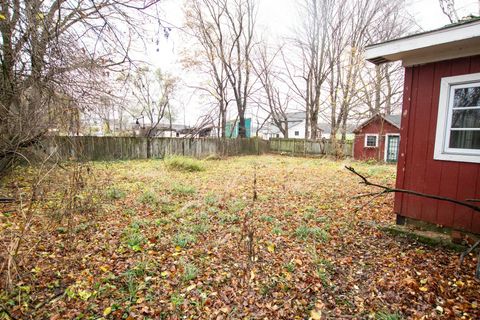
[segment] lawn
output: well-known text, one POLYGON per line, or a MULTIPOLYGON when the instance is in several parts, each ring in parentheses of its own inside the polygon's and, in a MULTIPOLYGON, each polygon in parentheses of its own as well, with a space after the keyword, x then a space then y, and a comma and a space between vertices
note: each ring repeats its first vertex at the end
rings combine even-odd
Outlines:
MULTIPOLYGON (((31 213, 34 218, 20 249, 17 275, 13 280, 13 289, 0 292, 0 306, 17 319, 218 319, 365 319, 442 318, 461 317, 475 319, 480 317, 480 283, 474 279, 475 260, 471 255, 462 266, 458 266, 458 253, 442 248, 426 246, 409 239, 388 235, 377 226, 394 223, 392 196, 376 199, 366 206, 362 206, 368 199, 353 199, 355 195, 370 190, 358 184, 358 179, 343 168, 347 164, 368 175, 372 181, 393 185, 395 177, 395 166, 276 156, 254 157, 233 157, 225 160, 193 161, 184 162, 182 158, 143 161, 99 162, 66 171, 60 168, 48 173, 33 203, 3 204, 0 228, 1 264, 5 264, 5 254, 12 238, 22 230, 24 217, 31 213), (72 196, 72 184, 83 191, 72 196)), ((34 169, 18 169, 8 180, 1 193, 24 199, 31 193, 30 181, 35 175, 34 169)), ((1 276, 4 283, 6 271, 3 267, 1 276)))

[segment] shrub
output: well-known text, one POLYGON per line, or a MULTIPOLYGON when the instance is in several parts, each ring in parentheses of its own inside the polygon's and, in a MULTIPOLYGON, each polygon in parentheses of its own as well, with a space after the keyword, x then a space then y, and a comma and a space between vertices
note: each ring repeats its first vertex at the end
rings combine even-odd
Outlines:
POLYGON ((192 158, 180 156, 171 156, 164 159, 165 166, 170 169, 181 171, 192 172, 204 171, 205 169, 203 163, 200 161, 192 158))

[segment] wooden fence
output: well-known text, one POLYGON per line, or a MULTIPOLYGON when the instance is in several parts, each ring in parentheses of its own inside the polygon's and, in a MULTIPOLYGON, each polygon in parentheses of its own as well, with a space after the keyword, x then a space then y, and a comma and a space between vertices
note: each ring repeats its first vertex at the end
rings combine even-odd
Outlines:
POLYGON ((257 154, 262 154, 268 152, 268 142, 260 139, 218 139, 212 138, 196 139, 174 138, 155 138, 149 139, 141 137, 106 137, 84 136, 69 137, 63 136, 57 136, 46 139, 40 147, 49 154, 53 154, 63 160, 72 159, 95 160, 117 160, 156 158, 161 158, 171 155, 179 155, 202 158, 212 155, 227 156, 257 154))
POLYGON ((318 141, 298 139, 287 139, 273 138, 269 140, 270 144, 269 146, 270 152, 279 153, 286 153, 294 155, 330 155, 353 156, 353 141, 346 141, 344 144, 337 140, 337 147, 335 148, 330 140, 323 139, 318 141))
MULTIPOLYGON (((74 137, 56 136, 47 138, 40 146, 44 151, 63 160, 73 159, 94 160, 117 160, 160 158, 171 155, 180 155, 200 158, 204 158, 213 155, 221 156, 252 155, 268 153, 286 153, 294 155, 317 155, 336 154, 328 141, 313 141, 294 139, 278 139, 264 140, 255 138, 247 139, 228 139, 206 138, 198 139, 176 138, 155 138, 149 139, 141 137, 108 137, 80 136, 74 137)), ((344 156, 352 156, 352 143, 346 143, 340 146, 344 156)))

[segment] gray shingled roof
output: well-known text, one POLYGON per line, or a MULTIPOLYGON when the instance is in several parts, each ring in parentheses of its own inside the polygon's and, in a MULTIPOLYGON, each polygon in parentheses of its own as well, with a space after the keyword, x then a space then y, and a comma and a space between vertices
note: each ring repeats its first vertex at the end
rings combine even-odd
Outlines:
POLYGON ((294 112, 285 114, 287 115, 287 121, 290 122, 300 122, 304 120, 305 120, 306 116, 305 117, 305 112, 301 111, 298 112, 294 112))
POLYGON ((385 115, 384 117, 386 121, 387 121, 394 125, 398 128, 400 128, 401 124, 401 115, 385 115))
POLYGON ((401 128, 401 115, 388 115, 376 114, 364 122, 359 125, 353 132, 355 133, 357 132, 372 121, 378 117, 384 118, 383 119, 399 129, 401 128))

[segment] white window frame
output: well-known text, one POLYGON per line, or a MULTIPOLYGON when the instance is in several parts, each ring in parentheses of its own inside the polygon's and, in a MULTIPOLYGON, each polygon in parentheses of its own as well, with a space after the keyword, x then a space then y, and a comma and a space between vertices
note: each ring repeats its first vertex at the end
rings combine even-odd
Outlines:
POLYGON ((454 95, 452 94, 455 89, 471 87, 473 85, 480 85, 480 73, 474 73, 460 76, 445 77, 441 79, 438 112, 436 132, 435 140, 434 157, 435 160, 441 160, 463 162, 480 163, 480 150, 472 149, 449 148, 454 95))
MULTIPOLYGON (((398 136, 399 138, 400 139, 400 134, 396 133, 389 133, 385 135, 384 152, 384 161, 387 161, 387 152, 389 140, 390 135, 391 136, 398 136)), ((398 145, 398 152, 400 149, 400 145, 398 145)), ((397 161, 398 159, 398 154, 397 156, 397 161)), ((400 144, 400 140, 398 141, 400 144)))
POLYGON ((379 142, 379 134, 365 134, 364 143, 364 147, 367 148, 378 148, 379 142), (369 137, 372 136, 376 137, 376 142, 375 146, 368 146, 367 143, 367 139, 368 141, 367 137, 369 137))

